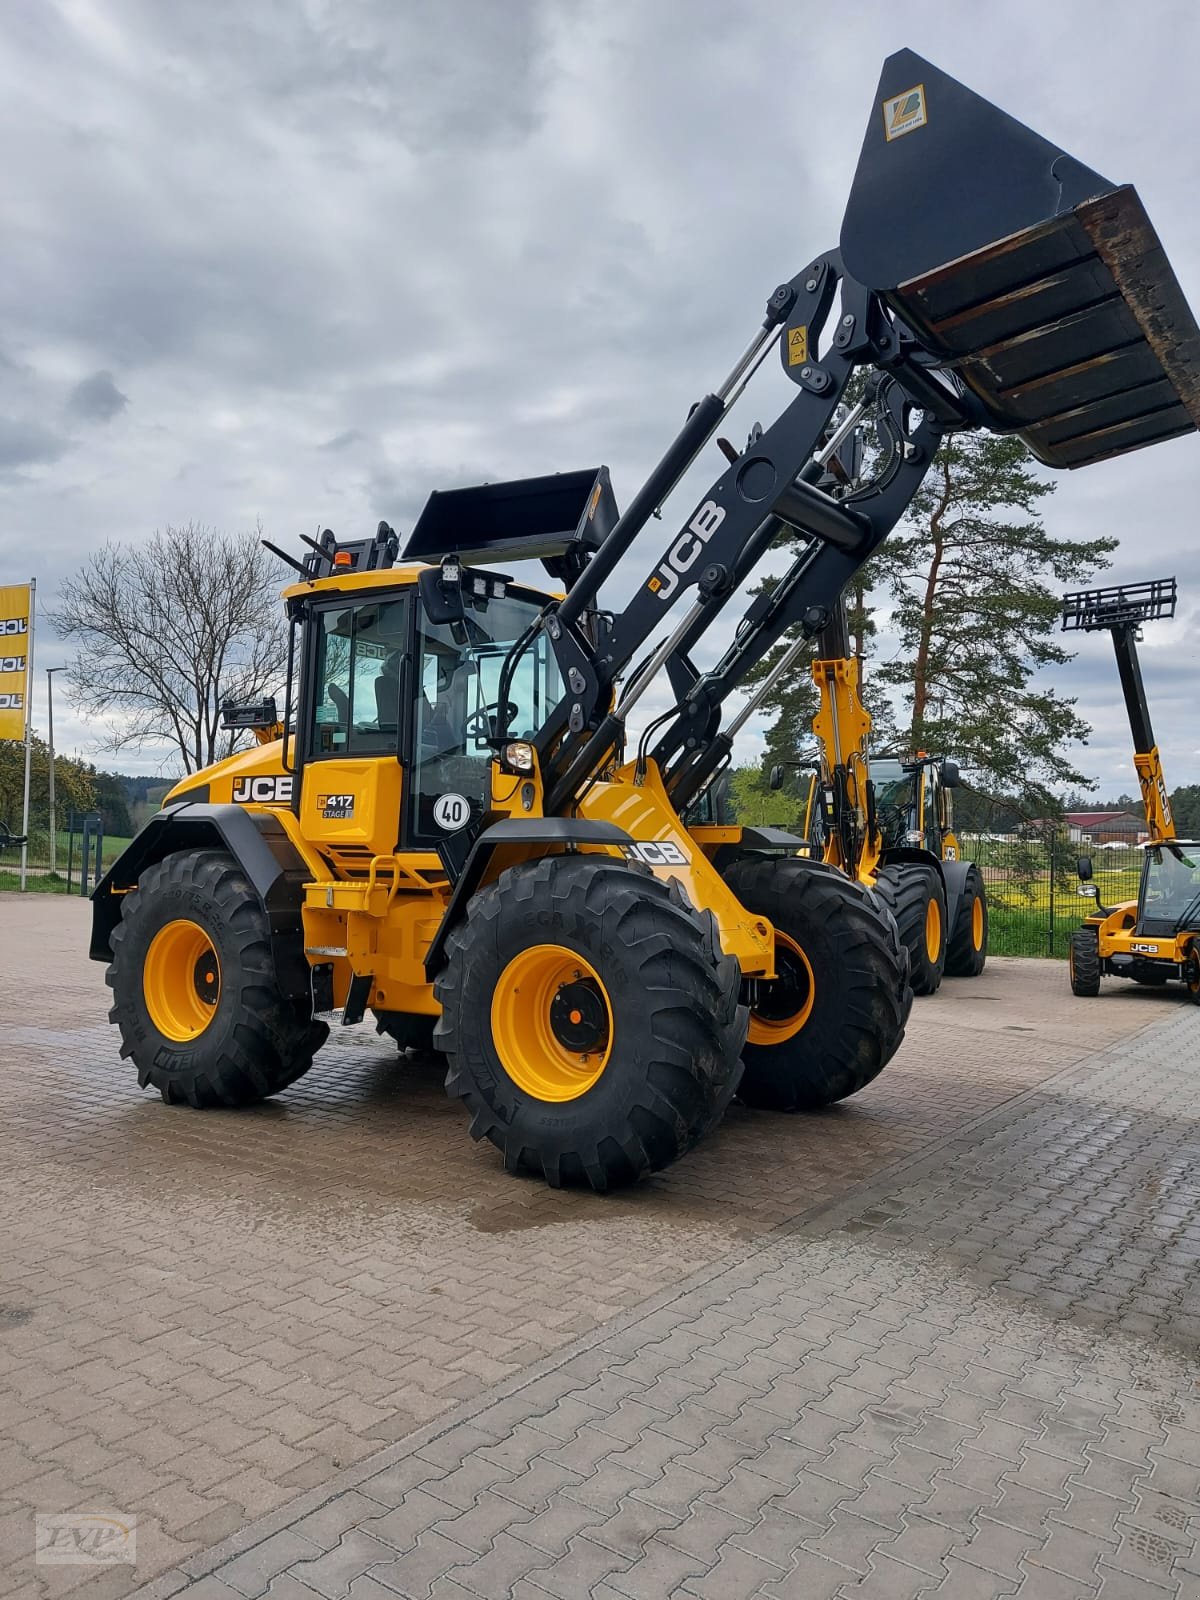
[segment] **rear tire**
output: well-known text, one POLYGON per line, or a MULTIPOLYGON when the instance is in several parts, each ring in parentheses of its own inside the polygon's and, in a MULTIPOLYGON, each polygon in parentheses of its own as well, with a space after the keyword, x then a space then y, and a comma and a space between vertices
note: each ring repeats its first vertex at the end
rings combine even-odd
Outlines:
POLYGON ((108 1015, 122 1033, 121 1057, 133 1059, 141 1087, 153 1086, 167 1104, 185 1103, 197 1108, 241 1106, 258 1102, 287 1088, 305 1073, 328 1034, 327 1025, 312 1020, 310 1009, 282 993, 276 976, 267 913, 233 855, 216 849, 172 853, 140 874, 136 890, 123 897, 120 919, 111 934, 112 961, 105 974, 115 1002, 108 1015))
POLYGON ((939 989, 945 968, 947 915, 944 884, 938 869, 915 862, 896 862, 879 868, 874 889, 895 918, 901 942, 909 954, 911 987, 915 995, 931 995, 939 989))
POLYGON ((978 867, 972 864, 968 869, 947 947, 944 971, 948 977, 973 977, 981 974, 986 964, 988 933, 988 914, 984 881, 978 867))
POLYGON ((471 900, 465 920, 449 936, 445 964, 434 985, 442 1009, 433 1044, 448 1056, 447 1092, 463 1101, 471 1116, 471 1137, 490 1140, 503 1154, 507 1170, 537 1172, 553 1187, 582 1184, 602 1192, 666 1167, 690 1149, 720 1119, 738 1083, 749 1012, 739 1004, 740 972, 736 959, 722 955, 715 918, 692 909, 677 882, 664 882, 608 857, 563 855, 514 866, 471 900))
POLYGON ((1184 964, 1184 983, 1186 991, 1193 1003, 1200 1005, 1200 952, 1193 946, 1189 951, 1187 958, 1184 964))
POLYGON ((752 1015, 739 1096, 749 1106, 788 1111, 817 1109, 857 1093, 876 1077, 900 1045, 911 1005, 907 955, 900 946, 892 917, 862 887, 839 872, 795 858, 745 857, 734 863, 723 876, 746 909, 771 921, 777 934, 777 980, 764 986, 752 1015))
POLYGON ((1101 969, 1098 944, 1098 936, 1093 929, 1081 928, 1072 931, 1069 948, 1069 973, 1072 992, 1078 997, 1094 997, 1100 993, 1101 969))
POLYGON ((434 1052, 433 1034, 438 1020, 436 1016, 423 1014, 392 1012, 376 1012, 376 1033, 392 1038, 401 1052, 411 1049, 418 1052, 429 1053, 434 1052))

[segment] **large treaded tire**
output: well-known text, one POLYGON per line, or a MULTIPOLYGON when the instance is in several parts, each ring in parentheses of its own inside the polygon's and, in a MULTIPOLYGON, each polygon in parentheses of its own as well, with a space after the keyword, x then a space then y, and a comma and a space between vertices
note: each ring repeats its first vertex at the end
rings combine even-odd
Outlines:
POLYGON ((121 917, 111 935, 112 961, 105 976, 115 1001, 108 1017, 122 1032, 121 1056, 134 1061, 140 1086, 157 1088, 164 1102, 201 1108, 242 1106, 256 1103, 289 1087, 306 1072, 329 1030, 281 992, 275 972, 267 913, 233 855, 219 850, 194 850, 170 854, 141 873, 136 890, 123 897, 121 917), (197 925, 207 934, 220 964, 220 992, 212 1019, 197 1038, 183 1044, 161 1033, 151 1018, 144 991, 145 958, 157 933, 180 918, 197 925))
POLYGON ((937 869, 914 862, 895 862, 881 867, 876 877, 875 891, 894 917, 902 944, 908 952, 910 964, 910 982, 914 994, 921 996, 933 995, 940 986, 945 969, 947 916, 944 884, 937 869), (936 959, 929 955, 926 931, 931 902, 936 906, 940 932, 940 945, 936 959))
POLYGON ((901 1043, 912 1002, 907 957, 899 943, 893 918, 865 889, 836 870, 795 858, 746 857, 732 863, 723 876, 746 909, 771 921, 776 930, 799 945, 813 973, 811 1011, 797 1033, 776 1043, 746 1043, 739 1096, 749 1106, 788 1111, 817 1109, 859 1092, 879 1074, 901 1043))
POLYGON ((377 1034, 389 1037, 395 1042, 401 1052, 411 1049, 418 1052, 429 1053, 434 1051, 433 1035, 438 1019, 433 1015, 392 1012, 376 1012, 375 1017, 377 1034))
POLYGON ((988 937, 988 912, 985 884, 979 868, 972 863, 968 870, 947 945, 944 970, 948 977, 974 977, 981 974, 986 964, 988 937), (976 943, 975 907, 977 902, 980 908, 982 935, 980 942, 976 943))
POLYGON ((739 1004, 740 972, 737 961, 722 954, 715 919, 691 908, 680 886, 607 857, 560 855, 512 867, 471 900, 466 918, 452 933, 434 991, 442 1007, 433 1043, 448 1056, 447 1093, 462 1100, 470 1114, 472 1138, 490 1140, 503 1154, 506 1170, 538 1173, 552 1186, 585 1185, 602 1192, 634 1181, 680 1158, 720 1120, 737 1086, 749 1012, 739 1004), (501 1061, 492 1032, 493 998, 508 964, 530 948, 549 943, 574 952, 590 964, 604 985, 612 1012, 612 1044, 607 1066, 587 1091, 568 1100, 540 1099, 518 1086, 501 1061))
POLYGON ((1080 928, 1072 931, 1069 948, 1069 973, 1072 992, 1079 997, 1095 997, 1100 993, 1101 979, 1101 965, 1097 935, 1094 929, 1080 928))

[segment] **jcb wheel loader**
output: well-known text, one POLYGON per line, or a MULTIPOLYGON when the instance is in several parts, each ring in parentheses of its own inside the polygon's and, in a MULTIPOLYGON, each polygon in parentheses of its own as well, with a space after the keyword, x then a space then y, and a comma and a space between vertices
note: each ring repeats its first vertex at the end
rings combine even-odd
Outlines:
MULTIPOLYGON (((956 763, 919 754, 915 760, 869 758, 871 718, 861 700, 858 661, 850 652, 843 605, 818 641, 818 656, 810 665, 819 703, 813 722, 819 757, 809 780, 804 829, 810 852, 871 889, 894 917, 900 942, 909 956, 911 989, 919 996, 935 993, 944 975, 978 976, 986 962, 987 910, 983 878, 976 864, 961 859, 953 824, 950 790, 960 782, 956 763)), ((781 766, 769 775, 772 788, 782 784, 784 773, 781 766)))
POLYGON ((231 718, 261 731, 259 747, 186 779, 105 877, 93 897, 92 957, 108 964, 115 1019, 141 1082, 190 1105, 241 1103, 281 1091, 307 1069, 332 1017, 351 1025, 370 1013, 400 1040, 431 1038, 447 1057, 447 1084, 510 1167, 601 1190, 669 1165, 714 1126, 737 1087, 758 1103, 816 1106, 862 1089, 897 1049, 908 1005, 906 963, 889 916, 869 890, 798 855, 802 841, 776 830, 685 825, 728 760, 753 699, 724 727, 723 705, 774 644, 798 623, 810 639, 827 627, 844 586, 902 516, 947 429, 1018 429, 1046 463, 1075 467, 1194 429, 1199 333, 1135 194, 1095 174, 907 51, 885 63, 839 246, 814 258, 770 296, 761 326, 722 384, 703 399, 620 517, 604 469, 432 494, 398 564, 393 530, 350 544, 323 533, 285 592, 293 646, 285 707, 234 708, 231 718), (715 481, 655 557, 629 571, 630 548, 774 348, 794 394, 780 415, 715 481), (839 503, 814 486, 847 383, 867 368, 868 394, 832 432, 849 431, 867 417, 890 443, 877 475, 839 503), (721 659, 701 672, 691 651, 785 528, 801 535, 801 550, 778 586, 752 600, 721 659), (546 561, 561 592, 535 592, 503 569, 531 556, 546 561), (671 701, 627 749, 628 720, 652 684, 671 701), (604 604, 603 586, 620 573, 628 600, 604 604), (663 635, 663 623, 685 595, 684 615, 663 635))
POLYGON ((1138 899, 1111 907, 1101 907, 1090 856, 1079 857, 1080 893, 1094 900, 1096 909, 1070 937, 1069 978, 1075 996, 1098 996, 1105 974, 1156 987, 1177 979, 1190 999, 1200 1005, 1200 841, 1178 839, 1158 747, 1152 729, 1137 646, 1144 622, 1173 617, 1178 596, 1175 578, 1122 586, 1113 586, 1071 593, 1063 597, 1063 631, 1110 631, 1134 744, 1134 759, 1150 836, 1144 845, 1138 899))

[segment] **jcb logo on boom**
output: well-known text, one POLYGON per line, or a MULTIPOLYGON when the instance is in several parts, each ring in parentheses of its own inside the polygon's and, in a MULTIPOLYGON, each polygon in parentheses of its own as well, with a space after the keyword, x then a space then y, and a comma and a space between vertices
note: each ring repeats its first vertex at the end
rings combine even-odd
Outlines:
POLYGON ((25 673, 27 660, 26 656, 0 656, 0 674, 19 673, 25 673))
POLYGON ((234 782, 232 797, 234 802, 245 804, 290 804, 293 796, 293 778, 289 776, 276 777, 254 777, 238 779, 234 782))
POLYGON ((669 550, 663 562, 649 581, 648 588, 662 600, 669 600, 679 588, 681 577, 690 570, 724 520, 725 510, 710 499, 703 503, 694 515, 685 531, 669 550))
POLYGON ((0 636, 22 636, 28 634, 28 622, 26 618, 14 618, 0 621, 0 636))

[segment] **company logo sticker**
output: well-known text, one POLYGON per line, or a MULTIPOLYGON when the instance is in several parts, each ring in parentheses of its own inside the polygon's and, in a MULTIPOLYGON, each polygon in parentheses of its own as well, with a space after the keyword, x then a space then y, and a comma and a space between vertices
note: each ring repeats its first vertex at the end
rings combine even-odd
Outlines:
POLYGON ((926 125, 928 118, 924 86, 919 85, 883 102, 885 138, 889 142, 926 125))
POLYGON ((235 779, 232 792, 232 801, 242 804, 290 804, 293 799, 293 776, 273 776, 235 779))

